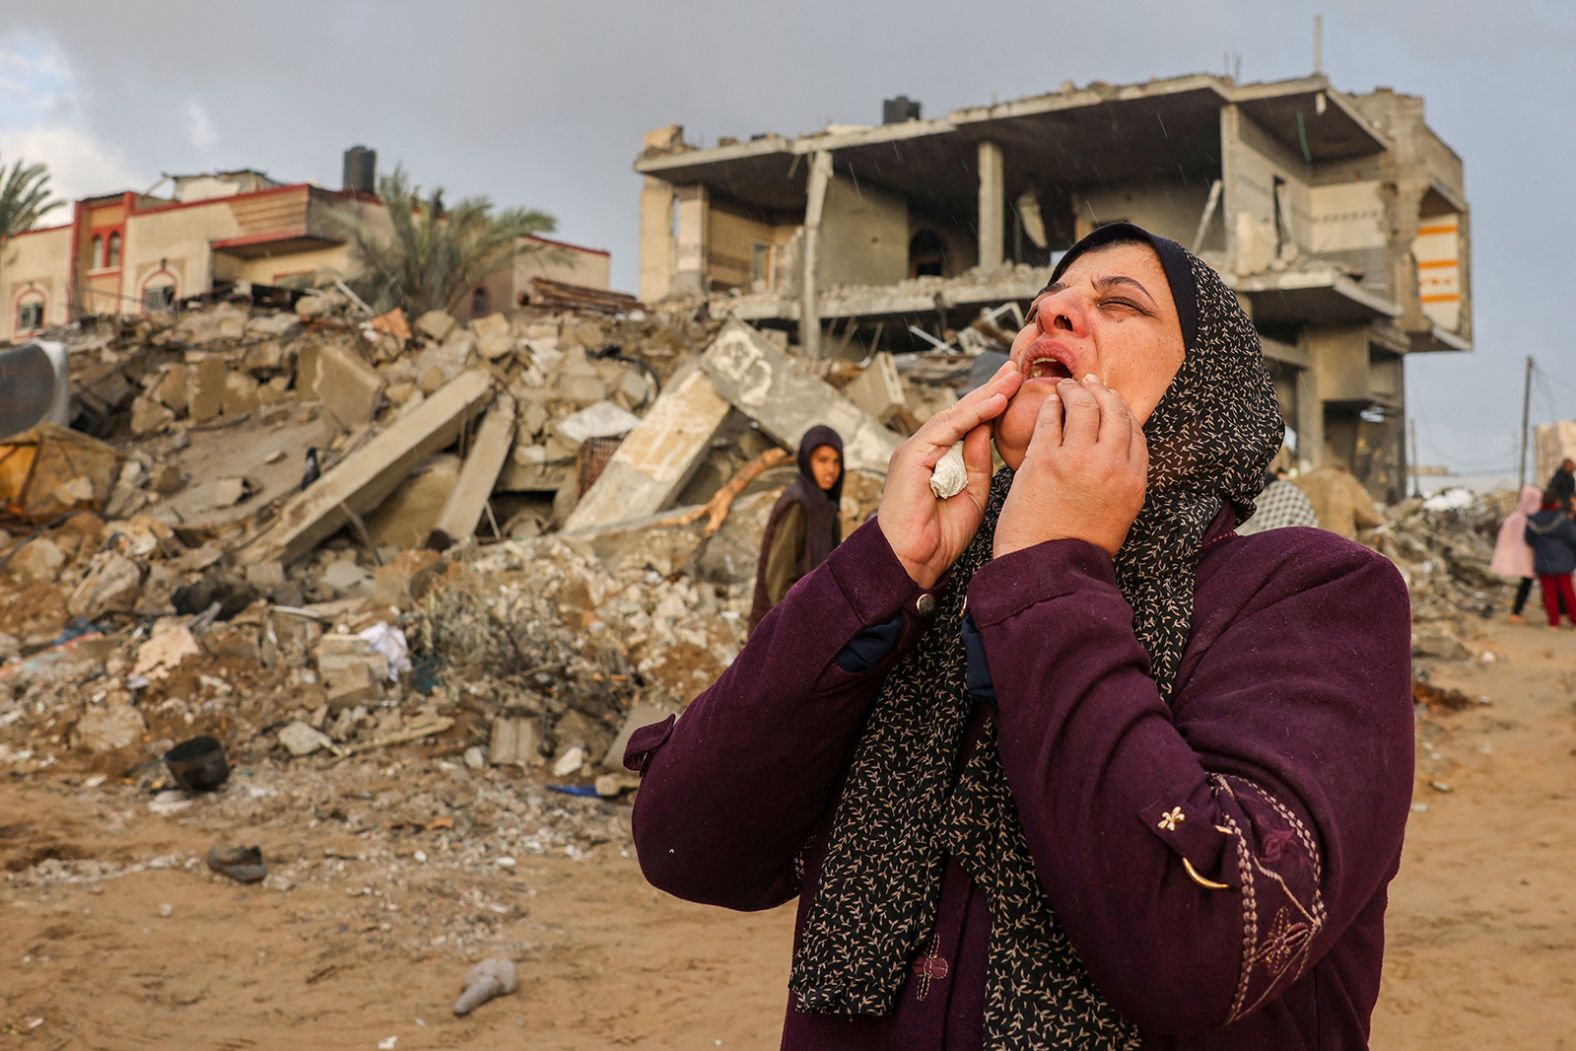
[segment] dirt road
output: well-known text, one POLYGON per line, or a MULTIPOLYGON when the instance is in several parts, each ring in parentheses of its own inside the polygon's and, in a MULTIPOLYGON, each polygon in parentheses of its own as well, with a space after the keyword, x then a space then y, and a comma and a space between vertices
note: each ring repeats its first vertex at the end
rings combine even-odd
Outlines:
MULTIPOLYGON (((531 829, 499 830, 496 844, 457 843, 441 821, 361 824, 333 816, 342 808, 378 809, 379 790, 413 775, 387 759, 351 768, 311 807, 274 805, 277 773, 237 774, 229 802, 207 800, 161 815, 138 787, 110 782, 89 789, 81 772, 0 781, 0 1047, 52 1049, 487 1048, 774 1048, 784 1003, 791 917, 787 910, 745 917, 672 901, 644 886, 618 827, 628 810, 592 799, 564 799, 571 818, 609 825, 606 842, 587 851, 543 844, 531 829), (521 961, 522 991, 458 1020, 449 1011, 468 961, 495 953, 521 961), (265 885, 242 886, 207 872, 200 860, 215 842, 260 844, 277 874, 265 885)), ((1576 897, 1571 878, 1576 853, 1576 633, 1495 625, 1478 641, 1496 660, 1437 664, 1432 681, 1490 701, 1421 724, 1418 789, 1402 873, 1393 889, 1385 986, 1372 1037, 1375 1049, 1576 1048, 1576 897)), ((437 799, 473 791, 452 762, 423 771, 437 799)))

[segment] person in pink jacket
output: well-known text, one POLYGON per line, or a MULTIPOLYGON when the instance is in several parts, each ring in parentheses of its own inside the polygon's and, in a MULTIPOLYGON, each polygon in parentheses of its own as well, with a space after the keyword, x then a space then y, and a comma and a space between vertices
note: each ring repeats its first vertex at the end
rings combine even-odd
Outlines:
POLYGON ((1522 491, 1517 508, 1507 517, 1498 534, 1490 566, 1491 571, 1502 576, 1519 579, 1510 619, 1514 623, 1524 623, 1523 611, 1535 578, 1532 549, 1523 538, 1529 515, 1538 511, 1540 504, 1541 492, 1536 486, 1525 486, 1522 491))

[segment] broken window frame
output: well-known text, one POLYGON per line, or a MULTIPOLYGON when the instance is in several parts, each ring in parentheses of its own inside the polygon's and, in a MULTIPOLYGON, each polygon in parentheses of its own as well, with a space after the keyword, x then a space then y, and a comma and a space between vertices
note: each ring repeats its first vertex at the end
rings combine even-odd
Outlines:
POLYGON ((44 327, 45 300, 41 295, 36 298, 25 299, 17 303, 16 324, 16 330, 17 334, 36 332, 44 327))
POLYGON ((143 297, 143 309, 145 313, 153 313, 166 311, 173 311, 175 303, 175 295, 176 289, 174 281, 165 283, 148 285, 144 288, 143 297))

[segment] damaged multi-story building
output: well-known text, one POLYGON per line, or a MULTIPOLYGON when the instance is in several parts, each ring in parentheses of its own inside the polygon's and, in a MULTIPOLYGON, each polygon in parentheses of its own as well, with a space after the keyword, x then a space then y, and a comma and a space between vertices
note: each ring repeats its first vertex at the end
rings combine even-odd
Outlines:
POLYGON ((1192 75, 1125 86, 1095 84, 923 118, 917 102, 888 99, 880 126, 835 125, 796 139, 769 133, 697 149, 675 124, 649 133, 634 169, 642 175, 639 297, 648 303, 686 294, 762 327, 788 329, 806 356, 924 347, 971 327, 982 310, 1029 303, 1061 250, 1101 223, 1128 219, 1189 246, 1220 271, 1257 324, 1290 431, 1286 456, 1305 469, 1336 462, 1351 468, 1380 498, 1397 499, 1405 488, 1405 358, 1410 354, 1471 349, 1469 222, 1462 161, 1424 122, 1423 99, 1382 88, 1366 94, 1341 93, 1323 75, 1251 85, 1214 75, 1192 75))
MULTIPOLYGON (((255 287, 301 288, 355 275, 357 266, 347 224, 357 220, 376 229, 389 226, 376 192, 376 152, 358 145, 343 154, 343 185, 337 191, 305 182, 283 183, 253 169, 165 177, 157 186, 142 192, 127 190, 85 198, 71 203, 69 221, 20 232, 0 246, 0 339, 22 339, 44 329, 89 316, 138 315, 171 308, 181 300, 243 282, 255 287)), ((533 282, 540 279, 596 290, 609 289, 610 257, 607 251, 536 237, 522 239, 552 251, 522 252, 513 266, 488 276, 455 311, 463 318, 516 306, 532 294, 533 282)))

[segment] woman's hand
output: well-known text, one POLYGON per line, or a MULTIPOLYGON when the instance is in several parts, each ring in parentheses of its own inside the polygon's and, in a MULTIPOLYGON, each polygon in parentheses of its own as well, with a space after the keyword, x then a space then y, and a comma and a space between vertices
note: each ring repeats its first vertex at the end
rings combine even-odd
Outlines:
POLYGON ((922 587, 931 588, 970 543, 982 520, 990 486, 991 454, 988 422, 1002 413, 1024 379, 1017 365, 1009 361, 985 384, 961 398, 956 405, 932 417, 892 455, 878 513, 878 523, 888 543, 912 579, 922 587), (946 500, 938 500, 930 488, 931 475, 940 458, 961 439, 964 443, 964 460, 968 479, 965 490, 946 500))
POLYGON ((1119 395, 1090 373, 1081 384, 1070 379, 1059 382, 1056 395, 1047 398, 1037 418, 1033 434, 998 521, 994 537, 995 558, 1050 540, 1079 539, 1098 546, 1114 557, 1143 506, 1148 468, 1147 446, 1140 425, 1119 395))

